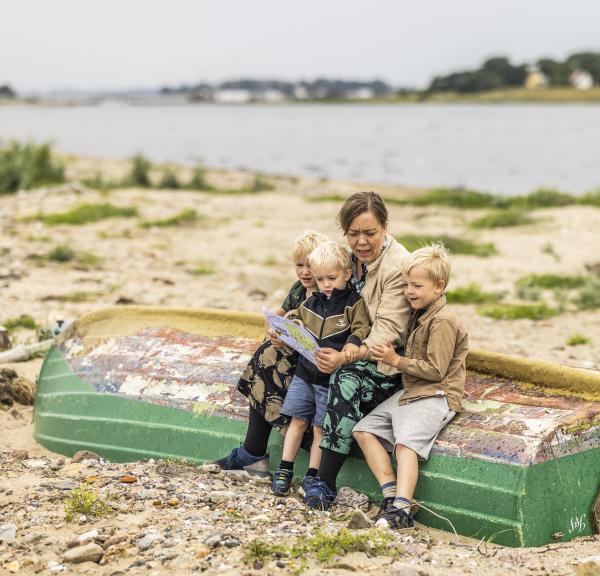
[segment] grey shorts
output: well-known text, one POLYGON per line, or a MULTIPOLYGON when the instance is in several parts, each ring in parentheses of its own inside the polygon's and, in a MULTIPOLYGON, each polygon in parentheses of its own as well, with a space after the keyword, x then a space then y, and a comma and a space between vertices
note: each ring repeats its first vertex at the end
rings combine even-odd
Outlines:
POLYGON ((404 392, 402 389, 377 407, 354 427, 353 432, 357 431, 370 433, 378 437, 387 451, 393 452, 395 445, 401 444, 417 453, 418 457, 423 460, 427 460, 432 447, 439 433, 457 413, 449 409, 447 400, 445 396, 434 396, 411 401, 407 404, 399 405, 399 400, 404 392))
POLYGON ((322 428, 326 412, 327 402, 329 389, 327 387, 308 383, 299 377, 294 376, 286 394, 281 412, 284 415, 299 418, 306 421, 310 425, 322 428))

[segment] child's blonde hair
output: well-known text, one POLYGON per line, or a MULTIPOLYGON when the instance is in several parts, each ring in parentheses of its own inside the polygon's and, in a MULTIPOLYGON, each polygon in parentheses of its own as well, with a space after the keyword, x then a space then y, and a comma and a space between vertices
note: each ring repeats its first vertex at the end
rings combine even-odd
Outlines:
POLYGON ((448 252, 442 243, 436 243, 416 250, 406 257, 403 266, 403 275, 409 274, 412 269, 418 266, 424 269, 428 277, 436 284, 443 281, 446 288, 449 282, 451 268, 448 252))
POLYGON ((350 269, 352 265, 350 252, 344 247, 333 241, 328 241, 321 244, 311 252, 308 258, 309 267, 313 270, 319 270, 329 266, 337 266, 343 270, 350 269))
POLYGON ((306 231, 305 233, 296 238, 294 244, 292 252, 292 258, 294 263, 305 262, 312 251, 318 246, 330 240, 323 234, 313 231, 306 231))

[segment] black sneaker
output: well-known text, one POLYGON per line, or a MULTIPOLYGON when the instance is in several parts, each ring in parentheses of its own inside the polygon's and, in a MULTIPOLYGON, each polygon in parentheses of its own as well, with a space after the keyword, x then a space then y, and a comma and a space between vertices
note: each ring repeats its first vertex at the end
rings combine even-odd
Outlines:
POLYGON ((289 469, 281 468, 277 468, 274 473, 271 486, 271 490, 277 495, 282 496, 288 494, 292 482, 293 476, 293 471, 289 469))
POLYGON ((399 529, 414 528, 414 521, 410 514, 402 509, 391 506, 385 513, 380 516, 379 520, 385 520, 388 525, 391 529, 399 529))
POLYGON ((251 475, 266 477, 270 476, 269 471, 269 459, 267 454, 262 456, 254 456, 248 453, 242 444, 240 447, 234 449, 225 457, 212 462, 218 465, 221 469, 228 470, 245 470, 251 475))
POLYGON ((375 522, 384 516, 392 507, 395 499, 394 495, 390 497, 384 497, 379 506, 379 511, 373 519, 374 523, 375 522))

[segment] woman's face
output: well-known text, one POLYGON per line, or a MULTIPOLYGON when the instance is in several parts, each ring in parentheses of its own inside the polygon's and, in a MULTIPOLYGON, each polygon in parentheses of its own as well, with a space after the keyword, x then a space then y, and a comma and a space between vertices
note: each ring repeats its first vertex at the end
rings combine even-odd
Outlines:
POLYGON ((382 226, 374 215, 370 212, 364 212, 353 219, 346 235, 350 248, 359 261, 366 264, 373 262, 379 255, 383 246, 388 225, 382 226))

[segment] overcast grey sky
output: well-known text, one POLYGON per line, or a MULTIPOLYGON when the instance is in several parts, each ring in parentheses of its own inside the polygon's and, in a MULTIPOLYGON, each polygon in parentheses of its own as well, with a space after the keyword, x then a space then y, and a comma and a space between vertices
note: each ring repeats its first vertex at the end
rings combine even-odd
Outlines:
POLYGON ((516 62, 533 61, 542 56, 562 58, 575 51, 586 50, 600 51, 600 2, 596 0, 336 0, 90 0, 3 0, 0 6, 0 84, 7 82, 20 92, 70 88, 93 89, 171 85, 245 77, 293 79, 312 79, 318 76, 349 78, 381 78, 395 85, 424 86, 434 75, 479 65, 486 56, 507 55, 516 62))

